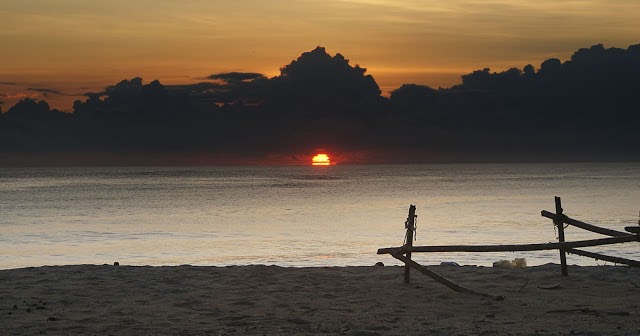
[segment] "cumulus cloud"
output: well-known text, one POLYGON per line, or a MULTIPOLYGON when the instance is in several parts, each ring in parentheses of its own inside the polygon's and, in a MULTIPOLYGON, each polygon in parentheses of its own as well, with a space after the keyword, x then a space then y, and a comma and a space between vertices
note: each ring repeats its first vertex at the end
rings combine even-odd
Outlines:
POLYGON ((334 112, 338 113, 345 112, 345 108, 351 112, 365 111, 364 103, 377 101, 381 94, 379 87, 372 76, 366 74, 366 69, 357 65, 353 66, 349 64, 349 60, 339 53, 332 56, 322 47, 318 47, 311 51, 306 52, 289 64, 281 68, 281 75, 272 79, 269 94, 264 98, 277 106, 284 102, 290 108, 311 113, 315 110, 321 113, 331 113, 330 105, 334 107, 334 112))
MULTIPOLYGON (((550 59, 537 64, 495 73, 485 67, 463 76, 461 84, 447 89, 434 89, 423 85, 406 84, 394 91, 389 99, 382 97, 377 83, 365 68, 352 64, 341 54, 330 55, 322 46, 305 53, 281 68, 280 75, 269 79, 258 73, 222 73, 209 76, 210 82, 166 86, 157 81, 146 83, 140 78, 125 79, 101 92, 86 92, 86 99, 75 101, 73 117, 54 112, 42 103, 24 101, 0 117, 0 150, 15 150, 14 144, 20 144, 20 150, 38 150, 42 143, 56 143, 54 139, 65 138, 65 142, 56 142, 63 149, 166 152, 171 151, 203 151, 209 153, 278 153, 277 157, 289 157, 295 161, 310 149, 322 147, 341 152, 369 153, 384 150, 395 153, 416 153, 415 158, 427 157, 424 153, 454 153, 470 160, 505 160, 517 156, 529 160, 544 160, 538 153, 563 154, 563 158, 572 159, 583 153, 588 158, 595 153, 637 153, 640 135, 637 131, 640 119, 635 98, 640 87, 640 49, 640 45, 620 49, 595 46, 578 50, 569 60, 550 59)), ((31 87, 28 92, 0 94, 0 101, 10 101, 19 95, 66 95, 55 89, 31 87)))

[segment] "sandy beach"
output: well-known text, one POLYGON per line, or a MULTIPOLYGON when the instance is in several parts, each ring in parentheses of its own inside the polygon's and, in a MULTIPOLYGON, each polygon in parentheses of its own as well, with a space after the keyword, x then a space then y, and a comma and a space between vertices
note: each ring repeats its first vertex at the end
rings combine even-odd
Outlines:
POLYGON ((196 267, 190 266, 164 267, 97 266, 91 265, 43 267, 0 270, 0 335, 57 335, 80 334, 115 335, 226 335, 230 334, 283 335, 419 335, 640 335, 640 269, 614 266, 588 267, 569 267, 569 277, 561 277, 558 264, 517 269, 467 266, 430 266, 433 270, 462 285, 478 291, 507 297, 503 302, 474 295, 456 293, 413 270, 411 284, 403 284, 403 269, 397 266, 381 267, 284 268, 275 266, 196 267))

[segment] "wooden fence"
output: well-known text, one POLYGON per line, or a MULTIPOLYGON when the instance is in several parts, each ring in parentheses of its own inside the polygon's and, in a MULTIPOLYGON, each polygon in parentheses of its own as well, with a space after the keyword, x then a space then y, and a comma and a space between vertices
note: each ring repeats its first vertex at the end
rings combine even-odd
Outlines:
POLYGON ((597 226, 573 219, 563 214, 560 196, 555 198, 556 213, 542 210, 541 215, 552 220, 558 232, 558 242, 531 244, 485 245, 454 245, 432 246, 413 246, 415 228, 416 209, 415 205, 410 205, 408 218, 405 223, 406 234, 403 246, 398 247, 382 248, 377 251, 378 254, 388 254, 405 263, 404 276, 405 283, 410 283, 410 271, 412 267, 455 291, 490 296, 486 294, 476 292, 456 284, 421 265, 411 259, 412 253, 425 252, 493 252, 559 250, 561 270, 562 275, 568 275, 566 255, 568 253, 621 264, 625 264, 634 267, 640 267, 640 262, 633 260, 605 255, 598 253, 585 251, 578 248, 640 241, 640 220, 637 226, 624 227, 627 232, 618 231, 597 226), (565 224, 574 226, 592 232, 608 236, 608 238, 604 238, 566 242, 565 237, 565 224))

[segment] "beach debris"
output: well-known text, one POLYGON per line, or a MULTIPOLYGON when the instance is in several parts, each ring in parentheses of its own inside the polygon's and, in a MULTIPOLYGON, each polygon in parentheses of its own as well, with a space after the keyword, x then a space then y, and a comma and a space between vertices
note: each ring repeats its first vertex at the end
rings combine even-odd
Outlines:
POLYGON ((526 283, 525 281, 525 284, 517 291, 520 292, 521 292, 523 288, 524 289, 526 287, 529 282, 528 280, 526 283))
POLYGON ((537 286, 538 288, 542 289, 546 289, 550 290, 554 289, 558 289, 562 288, 560 285, 560 283, 554 283, 550 284, 541 284, 537 286))
POLYGON ((640 288, 640 286, 633 282, 634 281, 629 281, 631 284, 637 288, 640 288))
POLYGON ((384 267, 384 264, 382 262, 379 262, 375 263, 375 266, 384 267))
POLYGON ((51 316, 47 318, 47 321, 57 321, 57 318, 51 316))
POLYGON ((456 262, 441 262, 440 265, 443 266, 461 266, 456 262))
POLYGON ((15 304, 13 307, 13 310, 17 310, 18 308, 17 304, 16 306, 15 304))
POLYGON ((31 308, 29 306, 26 310, 26 312, 29 312, 27 313, 31 312, 31 308))
POLYGON ((500 268, 508 269, 513 268, 524 268, 527 266, 526 259, 524 258, 516 258, 512 260, 500 260, 493 263, 493 267, 500 268))

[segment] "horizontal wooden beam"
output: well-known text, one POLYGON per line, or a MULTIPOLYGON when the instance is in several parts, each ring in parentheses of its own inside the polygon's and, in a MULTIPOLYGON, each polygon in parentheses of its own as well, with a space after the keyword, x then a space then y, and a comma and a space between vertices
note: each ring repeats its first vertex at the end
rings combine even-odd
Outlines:
POLYGON ((632 233, 636 234, 640 234, 640 226, 627 226, 629 227, 625 227, 625 230, 632 233))
MULTIPOLYGON (((577 241, 561 243, 556 242, 536 244, 516 244, 494 245, 453 245, 431 246, 415 246, 410 249, 410 252, 496 252, 527 251, 552 250, 563 248, 566 249, 584 247, 605 245, 637 241, 639 236, 633 235, 626 235, 626 236, 577 241)), ((382 248, 377 251, 377 254, 391 254, 401 252, 409 252, 409 249, 398 247, 391 247, 389 248, 382 248)))
POLYGON ((568 249, 566 253, 570 253, 586 257, 593 258, 593 259, 606 261, 621 264, 625 264, 632 267, 640 267, 640 262, 633 260, 618 257, 614 257, 592 252, 582 250, 574 249, 568 249))
MULTIPOLYGON (((563 214, 560 219, 561 219, 563 223, 575 226, 582 229, 592 232, 609 236, 616 237, 628 236, 632 234, 600 227, 577 220, 569 217, 563 214)), ((554 213, 545 210, 541 210, 541 216, 554 220, 556 220, 558 216, 554 213)))

